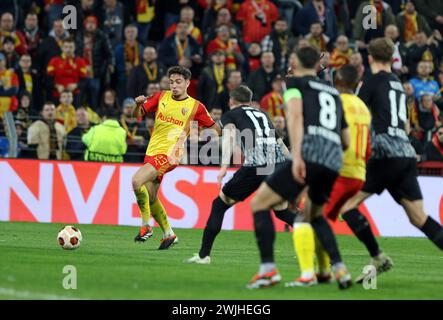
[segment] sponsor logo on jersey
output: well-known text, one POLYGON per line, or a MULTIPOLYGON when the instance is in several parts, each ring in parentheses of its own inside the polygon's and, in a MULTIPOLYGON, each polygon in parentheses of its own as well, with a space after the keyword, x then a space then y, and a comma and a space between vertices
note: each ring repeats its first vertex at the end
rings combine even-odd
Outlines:
POLYGON ((165 116, 164 114, 160 112, 157 118, 158 119, 165 122, 180 126, 183 126, 183 121, 173 118, 175 117, 169 116, 165 116))

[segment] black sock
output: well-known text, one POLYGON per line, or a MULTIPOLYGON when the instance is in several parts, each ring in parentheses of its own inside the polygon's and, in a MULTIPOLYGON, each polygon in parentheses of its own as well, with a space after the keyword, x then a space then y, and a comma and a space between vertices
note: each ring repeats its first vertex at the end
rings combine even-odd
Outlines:
POLYGON ((231 207, 222 201, 221 197, 217 197, 213 202, 211 212, 206 225, 203 235, 201 248, 199 253, 200 259, 210 255, 211 250, 216 237, 221 229, 224 216, 225 212, 231 207))
POLYGON ((343 218, 346 222, 349 227, 360 241, 364 243, 371 257, 377 256, 380 252, 378 244, 372 231, 369 223, 365 216, 357 209, 353 209, 348 211, 342 215, 343 218))
POLYGON ((321 244, 330 257, 332 265, 342 262, 336 239, 331 227, 324 217, 320 216, 312 220, 311 224, 321 244))
POLYGON ((442 250, 443 250, 443 227, 432 218, 429 215, 424 225, 420 228, 423 233, 436 245, 442 250))
POLYGON ((275 238, 275 231, 273 222, 270 211, 265 210, 263 211, 258 211, 253 214, 254 218, 254 222, 255 232, 256 238, 260 253, 261 263, 274 262, 273 249, 273 245, 275 238))
POLYGON ((276 217, 286 223, 291 226, 293 226, 296 215, 296 214, 287 208, 283 210, 273 210, 276 217))

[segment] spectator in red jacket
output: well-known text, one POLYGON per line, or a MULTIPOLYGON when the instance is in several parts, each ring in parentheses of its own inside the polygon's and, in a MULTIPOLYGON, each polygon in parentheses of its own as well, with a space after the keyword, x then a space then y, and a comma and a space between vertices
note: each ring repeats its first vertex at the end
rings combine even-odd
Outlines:
POLYGON ((241 66, 244 61, 244 57, 238 44, 238 39, 230 37, 230 29, 226 26, 220 26, 217 31, 217 37, 209 42, 205 52, 210 56, 216 51, 221 50, 225 53, 226 57, 225 64, 229 70, 233 70, 237 69, 241 66))
POLYGON ((272 30, 272 23, 277 20, 279 15, 277 7, 273 3, 268 0, 247 0, 242 3, 237 14, 236 19, 242 23, 243 27, 243 41, 246 43, 257 42, 261 42, 265 36, 269 34, 272 30))
POLYGON ((20 55, 26 53, 28 49, 25 37, 22 32, 15 30, 14 18, 12 14, 7 12, 1 16, 0 21, 0 42, 3 43, 4 38, 8 36, 13 37, 15 44, 15 51, 20 55))
POLYGON ((63 42, 61 56, 57 56, 51 59, 47 68, 47 72, 50 92, 52 92, 52 99, 57 101, 61 93, 65 90, 71 91, 74 96, 74 105, 77 106, 79 102, 78 99, 78 95, 83 84, 83 80, 87 79, 87 67, 85 61, 81 58, 75 56, 75 41, 68 39, 63 42))

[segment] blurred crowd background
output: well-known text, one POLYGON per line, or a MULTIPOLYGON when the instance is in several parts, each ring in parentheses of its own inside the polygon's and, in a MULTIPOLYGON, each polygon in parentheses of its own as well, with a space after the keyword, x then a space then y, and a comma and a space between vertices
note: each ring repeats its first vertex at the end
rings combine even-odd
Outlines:
MULTIPOLYGON (((0 0, 0 157, 78 160, 89 160, 86 151, 99 145, 99 151, 113 156, 110 161, 141 163, 153 128, 153 116, 134 120, 132 113, 137 95, 149 95, 169 88, 169 81, 165 74, 169 67, 179 65, 191 68, 192 76, 189 94, 203 102, 216 122, 228 111, 229 91, 243 83, 248 85, 254 93, 254 104, 268 112, 279 135, 287 142, 286 123, 282 93, 285 89, 285 76, 293 61, 295 48, 313 45, 323 51, 321 78, 332 82, 335 70, 348 63, 355 65, 363 76, 370 72, 367 62, 367 45, 371 39, 383 36, 391 38, 397 46, 392 66, 404 84, 410 129, 410 139, 417 152, 417 161, 443 161, 443 100, 441 95, 443 82, 443 0, 392 0, 388 1, 336 0, 121 0, 0 0), (63 20, 70 11, 62 12, 66 5, 75 6, 77 29, 64 29, 63 20), (364 29, 362 21, 367 18, 363 8, 370 4, 376 9, 375 29, 364 29), (122 129, 127 134, 102 152, 107 137, 122 129)), ((206 138, 202 137, 200 143, 206 143, 206 138)))

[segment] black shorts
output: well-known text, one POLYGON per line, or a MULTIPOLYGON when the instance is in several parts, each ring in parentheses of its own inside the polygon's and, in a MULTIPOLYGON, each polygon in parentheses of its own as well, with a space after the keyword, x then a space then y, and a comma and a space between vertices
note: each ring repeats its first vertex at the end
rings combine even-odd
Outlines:
MULTIPOLYGON (((243 201, 253 193, 257 190, 260 185, 265 179, 268 176, 264 175, 257 175, 257 167, 248 167, 242 166, 237 170, 229 181, 223 186, 222 191, 226 196, 238 202, 243 201)), ((278 168, 278 165, 275 167, 278 168)))
POLYGON ((422 194, 418 183, 416 161, 414 158, 389 158, 385 159, 370 159, 367 165, 366 182, 362 189, 362 191, 373 194, 381 194, 386 188, 396 202, 399 203, 401 199, 405 199, 413 201, 423 199, 422 194))
POLYGON ((274 174, 273 174, 267 178, 266 182, 272 190, 290 202, 294 202, 300 193, 303 191, 304 187, 309 186, 308 195, 312 202, 318 205, 322 205, 328 201, 333 185, 338 175, 338 173, 324 166, 313 163, 306 162, 306 184, 301 184, 295 181, 292 174, 292 161, 289 160, 285 162, 283 166, 277 169, 274 174))

